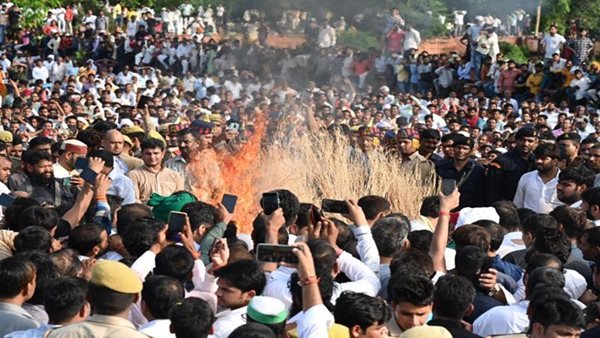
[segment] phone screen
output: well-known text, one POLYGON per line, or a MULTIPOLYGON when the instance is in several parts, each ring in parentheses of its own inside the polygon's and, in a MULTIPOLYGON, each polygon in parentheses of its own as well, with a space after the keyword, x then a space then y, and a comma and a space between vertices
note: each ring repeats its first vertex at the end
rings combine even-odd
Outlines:
POLYGON ((234 212, 238 197, 234 195, 226 194, 224 194, 221 202, 225 207, 230 214, 234 213, 234 212))
POLYGON ((442 181, 442 185, 441 190, 442 188, 442 194, 447 196, 451 194, 455 190, 456 186, 456 180, 452 179, 443 179, 442 181))
POLYGON ((349 212, 346 202, 347 201, 340 200, 324 199, 322 202, 322 208, 321 206, 322 211, 326 212, 344 214, 348 214, 349 212))
POLYGON ((78 157, 80 158, 77 158, 74 165, 74 169, 81 170, 87 169, 89 165, 89 162, 87 158, 83 157, 78 157))
POLYGON ((278 193, 264 193, 262 197, 261 204, 263 210, 266 215, 269 215, 279 208, 279 198, 278 193))
POLYGON ((311 206, 310 217, 311 224, 315 225, 323 220, 323 216, 320 210, 315 206, 313 206, 312 208, 311 206))
POLYGON ((293 264, 297 264, 298 260, 297 256, 293 252, 293 246, 285 245, 280 245, 264 244, 260 243, 262 244, 258 244, 256 253, 258 261, 265 262, 271 262, 276 263, 283 262, 293 264))
POLYGON ((80 176, 83 180, 91 185, 95 185, 96 181, 97 173, 92 170, 88 168, 84 170, 83 170, 80 176))
POLYGON ((0 206, 7 208, 11 206, 13 203, 15 199, 14 197, 5 193, 2 193, 0 196, 0 206))
POLYGON ((167 239, 174 241, 179 241, 179 234, 183 231, 186 221, 187 214, 180 212, 172 211, 169 215, 169 220, 167 234, 167 239))
POLYGON ((485 258, 483 263, 479 274, 488 273, 491 268, 493 268, 493 258, 486 257, 488 258, 485 258))

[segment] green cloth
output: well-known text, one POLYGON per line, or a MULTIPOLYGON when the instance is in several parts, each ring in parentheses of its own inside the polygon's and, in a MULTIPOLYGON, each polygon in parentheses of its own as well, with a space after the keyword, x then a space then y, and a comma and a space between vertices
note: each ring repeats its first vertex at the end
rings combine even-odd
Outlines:
POLYGON ((173 195, 167 196, 163 196, 153 193, 150 198, 147 204, 153 207, 153 214, 155 218, 163 221, 168 224, 169 217, 170 211, 175 211, 179 212, 186 204, 198 201, 193 194, 189 193, 178 193, 173 195))

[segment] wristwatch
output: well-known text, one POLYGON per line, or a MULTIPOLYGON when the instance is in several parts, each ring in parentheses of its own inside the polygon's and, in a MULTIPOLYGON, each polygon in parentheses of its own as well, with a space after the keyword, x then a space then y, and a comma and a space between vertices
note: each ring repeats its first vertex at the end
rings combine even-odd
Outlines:
POLYGON ((499 293, 501 292, 501 290, 498 284, 495 284, 493 288, 492 287, 488 293, 488 296, 493 297, 499 293))

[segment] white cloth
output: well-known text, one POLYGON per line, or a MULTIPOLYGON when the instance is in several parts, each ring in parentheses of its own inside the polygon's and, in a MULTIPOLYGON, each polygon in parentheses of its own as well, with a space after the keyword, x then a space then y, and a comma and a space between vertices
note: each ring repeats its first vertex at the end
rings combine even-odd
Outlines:
POLYGON ((566 40, 563 36, 559 34, 555 34, 554 37, 547 33, 541 41, 541 43, 545 49, 545 58, 550 59, 554 53, 560 53, 560 46, 566 42, 566 40))
POLYGON ((485 337, 493 335, 510 334, 522 333, 526 331, 529 325, 529 320, 527 314, 527 309, 529 302, 527 299, 516 304, 504 306, 497 306, 487 311, 477 318, 473 324, 473 333, 485 337))
MULTIPOLYGON (((345 273, 352 282, 340 283, 335 283, 331 301, 334 304, 343 291, 348 291, 361 292, 373 297, 377 295, 381 286, 379 279, 370 268, 347 252, 343 252, 338 258, 337 261, 340 271, 345 273)), ((280 299, 286 306, 288 310, 292 307, 292 297, 288 286, 291 274, 296 270, 285 267, 280 267, 271 273, 267 279, 267 283, 263 292, 263 296, 268 296, 280 299)))
POLYGON ((556 207, 563 204, 557 197, 556 188, 558 181, 559 170, 554 178, 544 184, 539 174, 538 170, 526 173, 520 178, 515 196, 513 201, 518 208, 529 208, 537 213, 548 214, 556 207))
POLYGON ((150 337, 155 338, 175 338, 176 336, 170 332, 170 325, 171 323, 169 319, 165 319, 161 320, 154 320, 147 323, 139 327, 139 331, 145 334, 150 337))
MULTIPOLYGON (((564 290, 571 298, 575 299, 579 299, 587 289, 587 283, 584 277, 576 271, 571 269, 564 269, 565 285, 564 290)), ((525 286, 522 277, 517 283, 517 291, 513 295, 516 300, 519 301, 525 298, 525 286)))
POLYGON ((371 227, 367 225, 357 226, 352 228, 353 233, 358 242, 357 245, 357 251, 362 262, 370 268, 375 274, 379 274, 379 270, 380 260, 379 253, 371 232, 371 227))
POLYGON ((237 328, 245 324, 246 324, 246 317, 247 307, 243 307, 233 310, 227 310, 220 313, 216 315, 216 320, 213 325, 214 333, 213 337, 218 338, 226 338, 237 328))
POLYGON ((298 333, 300 338, 324 338, 329 337, 329 329, 335 321, 333 316, 324 305, 320 304, 312 307, 303 313, 303 315, 298 320, 298 333))
POLYGON ((526 248, 523 242, 522 237, 522 232, 517 231, 515 232, 507 233, 504 237, 499 249, 496 252, 501 258, 510 253, 515 251, 522 250, 526 248))

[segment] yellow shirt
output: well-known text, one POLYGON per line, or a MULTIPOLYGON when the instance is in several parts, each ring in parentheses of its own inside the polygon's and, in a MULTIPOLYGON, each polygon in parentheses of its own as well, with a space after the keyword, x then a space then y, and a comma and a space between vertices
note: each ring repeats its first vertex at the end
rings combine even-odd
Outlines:
POLYGON ((538 95, 541 90, 541 84, 545 75, 541 72, 539 73, 535 73, 530 75, 527 79, 525 84, 533 95, 538 95))
POLYGON ((116 337, 139 338, 147 338, 148 336, 136 330, 135 326, 130 321, 120 317, 99 315, 93 315, 83 322, 69 325, 51 331, 45 336, 49 338, 77 338, 81 337, 92 338, 116 337))
POLYGON ((128 175, 132 181, 135 191, 135 196, 137 200, 144 204, 149 200, 152 193, 156 193, 162 196, 169 196, 174 193, 184 189, 184 180, 181 174, 167 168, 163 168, 160 172, 156 173, 152 172, 145 165, 129 172, 128 175))

